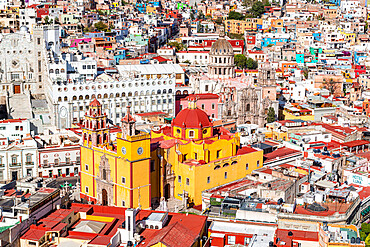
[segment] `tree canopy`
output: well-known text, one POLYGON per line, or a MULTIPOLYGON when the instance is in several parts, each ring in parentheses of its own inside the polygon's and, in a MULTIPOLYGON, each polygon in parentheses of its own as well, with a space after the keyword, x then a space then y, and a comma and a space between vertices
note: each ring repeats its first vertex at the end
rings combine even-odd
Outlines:
POLYGON ((264 4, 260 1, 256 1, 258 2, 255 2, 252 6, 250 10, 251 14, 255 17, 261 17, 264 12, 265 12, 264 8, 264 4))
POLYGON ((258 62, 252 59, 253 58, 248 58, 244 55, 242 54, 238 54, 234 56, 235 65, 239 68, 242 69, 256 69, 258 66, 258 62))
POLYGON ((268 110, 267 117, 267 123, 270 123, 275 121, 275 112, 274 108, 270 107, 268 110))
POLYGON ((228 19, 239 20, 244 20, 245 18, 246 17, 242 14, 238 12, 232 11, 230 11, 228 17, 228 19))
POLYGON ((96 23, 95 22, 94 26, 97 30, 102 31, 107 31, 108 29, 108 24, 107 26, 104 22, 100 21, 96 23))
POLYGON ((186 46, 185 48, 184 44, 174 41, 173 42, 169 42, 168 45, 174 47, 175 47, 176 52, 178 51, 185 50, 186 46))

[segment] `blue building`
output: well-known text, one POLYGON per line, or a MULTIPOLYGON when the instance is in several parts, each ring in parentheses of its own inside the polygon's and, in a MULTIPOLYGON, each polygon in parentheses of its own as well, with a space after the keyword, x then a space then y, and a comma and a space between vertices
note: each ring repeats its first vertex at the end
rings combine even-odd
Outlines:
POLYGON ((264 37, 262 40, 261 45, 262 47, 266 47, 271 44, 274 45, 276 45, 277 42, 281 42, 286 43, 290 42, 290 39, 286 38, 276 38, 264 37))
POLYGON ((337 6, 340 6, 341 2, 341 0, 329 0, 329 3, 333 4, 337 6))
POLYGON ((296 61, 299 65, 299 63, 303 64, 304 62, 304 55, 302 52, 301 54, 297 53, 296 56, 296 61))
POLYGON ((117 49, 114 53, 114 58, 116 62, 116 64, 119 64, 119 61, 122 60, 126 59, 126 50, 128 49, 124 48, 117 48, 117 49))
POLYGON ((136 7, 139 12, 142 13, 146 13, 146 3, 136 3, 136 7))
POLYGON ((322 37, 321 34, 322 33, 313 33, 312 36, 313 36, 315 41, 320 41, 322 37))
POLYGON ((355 64, 363 64, 365 59, 366 59, 367 55, 366 56, 366 52, 359 51, 355 51, 354 54, 354 60, 355 64))

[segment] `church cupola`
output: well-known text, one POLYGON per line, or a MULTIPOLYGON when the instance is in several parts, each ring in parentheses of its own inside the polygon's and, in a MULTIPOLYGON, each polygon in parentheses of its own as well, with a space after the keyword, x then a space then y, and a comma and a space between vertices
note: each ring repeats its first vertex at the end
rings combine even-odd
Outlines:
POLYGON ((83 144, 87 146, 108 146, 110 141, 109 129, 107 125, 107 118, 106 114, 102 112, 102 106, 100 102, 95 98, 89 105, 89 109, 85 114, 85 119, 82 126, 83 132, 83 144))
POLYGON ((176 117, 172 122, 172 135, 177 138, 181 139, 194 140, 200 140, 206 138, 213 137, 213 124, 209 118, 207 113, 197 107, 196 103, 197 99, 195 96, 188 96, 188 108, 181 110, 176 117))
POLYGON ((122 138, 127 139, 127 136, 134 136, 136 133, 136 121, 132 116, 130 112, 130 107, 128 104, 126 114, 124 118, 122 118, 122 124, 121 128, 122 132, 122 138))

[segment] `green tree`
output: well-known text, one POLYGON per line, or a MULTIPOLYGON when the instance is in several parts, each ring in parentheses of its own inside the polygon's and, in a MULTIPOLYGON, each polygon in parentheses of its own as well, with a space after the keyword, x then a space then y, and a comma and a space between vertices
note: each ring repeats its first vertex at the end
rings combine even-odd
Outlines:
POLYGON ((168 45, 174 47, 175 47, 177 53, 177 51, 185 50, 186 47, 181 43, 174 41, 173 42, 169 42, 168 45))
POLYGON ((367 236, 366 233, 360 230, 360 237, 362 241, 366 241, 365 240, 367 236))
POLYGON ((95 22, 94 26, 97 30, 102 31, 107 31, 108 29, 108 24, 107 26, 104 22, 100 21, 96 23, 95 22))
POLYGON ((253 15, 255 17, 261 17, 264 12, 265 12, 264 7, 265 5, 260 1, 256 1, 252 6, 250 10, 250 11, 253 15))
POLYGON ((205 18, 205 16, 202 10, 200 10, 198 14, 198 19, 204 20, 205 18))
POLYGON ((190 19, 193 20, 195 19, 195 17, 193 13, 193 11, 191 11, 190 14, 190 19))
POLYGON ((246 62, 246 67, 249 69, 257 69, 258 65, 258 62, 252 59, 253 58, 248 58, 246 62))
POLYGON ((361 226, 361 231, 365 233, 365 234, 369 234, 370 232, 370 224, 364 223, 362 223, 361 226))
POLYGON ((236 66, 241 69, 245 69, 246 67, 247 57, 245 55, 241 54, 238 54, 234 56, 234 61, 236 66))
POLYGON ((364 29, 365 33, 367 32, 368 28, 368 23, 369 22, 365 21, 365 25, 364 29))
POLYGON ((44 17, 44 22, 45 24, 49 24, 49 17, 47 16, 44 17))
POLYGON ((56 24, 60 24, 59 19, 58 17, 55 17, 54 21, 56 24))
POLYGON ((275 121, 275 112, 274 108, 270 107, 268 110, 267 117, 267 123, 270 123, 275 121))
POLYGON ((215 23, 219 24, 219 25, 223 23, 223 19, 220 17, 218 17, 215 21, 215 23))
POLYGON ((238 12, 232 11, 230 11, 228 17, 228 19, 239 20, 244 20, 245 18, 246 17, 242 14, 238 12))

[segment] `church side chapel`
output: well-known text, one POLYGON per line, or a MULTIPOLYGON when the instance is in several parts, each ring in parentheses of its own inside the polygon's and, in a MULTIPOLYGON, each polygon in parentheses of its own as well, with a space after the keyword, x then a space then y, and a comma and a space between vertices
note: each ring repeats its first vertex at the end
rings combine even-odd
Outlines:
POLYGON ((208 73, 195 75, 190 76, 190 83, 195 94, 212 93, 219 95, 219 111, 218 115, 220 119, 229 119, 234 120, 239 124, 243 124, 247 123, 256 124, 260 127, 264 127, 267 121, 267 113, 269 108, 273 107, 276 113, 278 110, 278 102, 276 99, 276 87, 275 70, 268 60, 264 63, 260 63, 258 67, 258 76, 256 80, 250 76, 243 75, 238 77, 235 74, 234 53, 233 48, 226 38, 223 26, 220 26, 220 38, 213 43, 209 55, 208 73))

